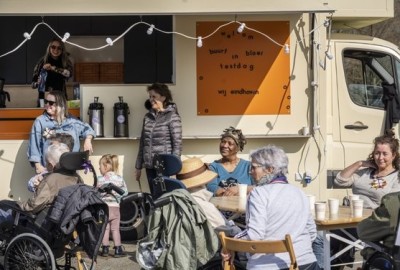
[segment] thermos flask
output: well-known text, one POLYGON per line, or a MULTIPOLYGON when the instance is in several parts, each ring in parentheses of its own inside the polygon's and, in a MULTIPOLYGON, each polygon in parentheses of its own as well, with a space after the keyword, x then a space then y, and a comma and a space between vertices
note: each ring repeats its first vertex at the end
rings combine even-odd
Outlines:
POLYGON ((129 137, 129 135, 128 114, 130 114, 129 108, 127 103, 123 102, 123 97, 119 95, 119 102, 115 103, 114 106, 114 137, 129 137))
POLYGON ((89 109, 88 111, 89 117, 89 121, 91 126, 94 130, 96 134, 96 137, 104 137, 104 124, 103 126, 104 109, 103 104, 98 102, 99 97, 94 97, 94 102, 89 105, 89 109))

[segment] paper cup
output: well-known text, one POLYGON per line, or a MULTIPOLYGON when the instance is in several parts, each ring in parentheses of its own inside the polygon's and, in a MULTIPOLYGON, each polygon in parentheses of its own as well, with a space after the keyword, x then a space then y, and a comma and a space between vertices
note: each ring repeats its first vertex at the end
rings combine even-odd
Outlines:
POLYGON ((39 99, 40 107, 43 108, 44 106, 44 99, 39 99))
POLYGON ((315 205, 315 216, 316 220, 323 220, 325 219, 326 203, 324 202, 317 202, 313 205, 315 205))
POLYGON ((349 198, 350 204, 352 200, 359 200, 359 195, 351 194, 353 195, 349 195, 349 198))
POLYGON ((339 211, 339 199, 333 198, 329 198, 328 201, 329 207, 329 211, 330 215, 337 215, 339 211))
POLYGON ((353 200, 351 201, 351 205, 352 209, 353 217, 362 217, 363 211, 363 200, 357 199, 359 200, 353 200))
POLYGON ((247 184, 239 184, 238 187, 239 192, 239 196, 242 198, 246 198, 247 196, 247 184))
POLYGON ((316 198, 314 195, 309 194, 307 195, 309 202, 311 212, 312 211, 314 211, 314 206, 316 198))

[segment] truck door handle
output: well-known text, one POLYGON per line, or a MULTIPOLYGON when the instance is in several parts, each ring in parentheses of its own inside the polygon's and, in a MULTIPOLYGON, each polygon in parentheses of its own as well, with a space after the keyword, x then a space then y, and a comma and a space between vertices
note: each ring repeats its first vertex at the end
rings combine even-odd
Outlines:
POLYGON ((345 125, 345 128, 348 129, 368 129, 368 126, 364 125, 345 125))

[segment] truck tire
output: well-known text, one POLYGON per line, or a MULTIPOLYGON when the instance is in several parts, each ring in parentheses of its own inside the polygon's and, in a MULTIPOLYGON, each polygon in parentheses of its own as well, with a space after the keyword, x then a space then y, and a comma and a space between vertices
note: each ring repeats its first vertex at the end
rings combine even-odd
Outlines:
POLYGON ((120 211, 121 215, 120 226, 121 240, 126 241, 133 241, 138 240, 144 237, 146 233, 144 218, 145 218, 146 211, 140 207, 138 203, 134 201, 129 202, 124 202, 120 204, 120 211))

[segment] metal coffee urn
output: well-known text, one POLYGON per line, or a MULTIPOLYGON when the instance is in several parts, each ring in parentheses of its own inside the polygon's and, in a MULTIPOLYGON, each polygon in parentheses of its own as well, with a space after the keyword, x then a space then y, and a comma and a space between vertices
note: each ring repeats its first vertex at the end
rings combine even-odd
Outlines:
POLYGON ((127 103, 123 102, 123 97, 119 95, 119 102, 115 103, 114 106, 114 137, 129 137, 129 135, 128 114, 130 114, 129 108, 127 103))
POLYGON ((96 137, 104 137, 104 126, 103 122, 104 110, 103 104, 98 102, 99 97, 94 97, 94 102, 89 105, 88 116, 89 114, 89 122, 91 126, 94 130, 96 134, 96 137))

